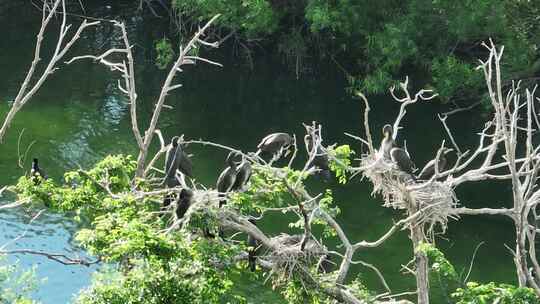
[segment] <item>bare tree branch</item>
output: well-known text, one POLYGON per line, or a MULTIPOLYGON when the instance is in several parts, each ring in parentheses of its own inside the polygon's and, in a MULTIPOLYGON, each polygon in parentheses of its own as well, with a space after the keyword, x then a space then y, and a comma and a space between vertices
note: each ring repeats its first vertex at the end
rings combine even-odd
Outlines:
POLYGON ((80 25, 71 38, 66 43, 66 38, 71 26, 66 24, 66 9, 65 0, 56 0, 50 8, 45 0, 43 4, 41 29, 38 31, 34 54, 34 58, 30 67, 15 99, 12 104, 10 110, 4 119, 0 132, 0 143, 1 143, 12 121, 17 113, 39 89, 48 77, 51 74, 58 69, 57 64, 71 48, 75 42, 79 39, 82 32, 87 28, 99 24, 99 21, 89 22, 85 19, 80 25), (56 14, 59 6, 61 10, 62 20, 59 29, 59 36, 57 40, 55 50, 44 70, 38 77, 35 74, 38 63, 42 60, 41 56, 42 42, 47 28, 50 22, 52 17, 56 14), (31 81, 37 77, 36 82, 31 81))

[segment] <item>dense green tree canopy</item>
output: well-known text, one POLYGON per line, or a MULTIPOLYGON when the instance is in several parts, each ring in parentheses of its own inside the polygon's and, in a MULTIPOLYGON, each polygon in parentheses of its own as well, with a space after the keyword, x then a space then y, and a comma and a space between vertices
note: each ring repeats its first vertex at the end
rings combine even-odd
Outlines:
POLYGON ((291 56, 338 59, 347 72, 351 89, 358 89, 368 93, 379 93, 385 90, 406 72, 412 70, 427 73, 426 81, 448 100, 469 98, 479 96, 484 76, 474 70, 478 58, 486 52, 480 43, 491 38, 498 44, 506 46, 506 70, 507 80, 533 77, 539 67, 536 61, 538 53, 536 32, 539 26, 537 20, 538 8, 532 1, 464 0, 421 0, 407 1, 385 0, 380 1, 354 0, 337 1, 331 0, 282 1, 258 0, 229 1, 213 0, 199 0, 173 2, 178 11, 192 21, 200 21, 218 13, 223 14, 218 23, 222 28, 235 33, 238 37, 249 40, 255 38, 265 39, 268 49, 276 49, 284 55, 291 56))

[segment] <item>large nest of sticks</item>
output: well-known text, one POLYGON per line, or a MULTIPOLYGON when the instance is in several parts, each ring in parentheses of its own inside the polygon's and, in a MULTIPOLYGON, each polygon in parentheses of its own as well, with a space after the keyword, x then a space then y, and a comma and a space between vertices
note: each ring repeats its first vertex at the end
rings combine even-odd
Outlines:
POLYGON ((284 280, 294 273, 297 267, 307 268, 311 265, 315 265, 323 258, 327 256, 328 252, 326 248, 315 240, 311 239, 307 241, 305 246, 302 251, 302 245, 303 235, 296 235, 280 234, 280 235, 272 238, 271 240, 275 245, 276 249, 269 252, 266 258, 272 262, 273 268, 273 272, 282 275, 284 280))
POLYGON ((384 159, 376 154, 369 154, 362 157, 361 164, 363 169, 363 176, 369 179, 372 183, 374 187, 372 195, 378 194, 382 195, 384 202, 383 206, 398 209, 411 211, 424 210, 419 217, 419 221, 427 224, 432 227, 438 224, 445 230, 447 226, 448 218, 454 215, 453 209, 457 207, 457 198, 452 188, 444 182, 436 181, 427 182, 421 181, 416 181, 408 174, 400 170, 394 162, 384 159))

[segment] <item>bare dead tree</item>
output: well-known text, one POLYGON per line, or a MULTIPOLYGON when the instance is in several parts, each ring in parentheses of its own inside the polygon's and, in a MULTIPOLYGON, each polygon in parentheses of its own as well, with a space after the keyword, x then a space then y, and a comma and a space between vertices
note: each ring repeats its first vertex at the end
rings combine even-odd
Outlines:
MULTIPOLYGON (((406 228, 409 229, 415 255, 414 261, 416 268, 414 272, 416 277, 418 301, 419 304, 429 304, 429 296, 428 260, 424 253, 418 249, 421 244, 431 242, 427 236, 437 224, 447 225, 448 210, 453 208, 456 203, 453 193, 449 188, 437 183, 431 182, 428 187, 419 188, 414 181, 408 174, 404 173, 392 162, 384 158, 382 153, 378 153, 374 148, 368 118, 368 113, 370 109, 368 101, 363 95, 359 94, 366 105, 364 116, 364 126, 367 138, 360 140, 369 147, 368 153, 362 156, 361 166, 353 169, 353 171, 360 172, 372 182, 374 186, 373 194, 378 193, 384 197, 384 206, 406 211, 406 221, 400 225, 406 224, 406 228)), ((413 95, 409 93, 408 78, 399 84, 399 88, 403 93, 403 97, 397 97, 394 86, 390 89, 390 93, 397 102, 401 104, 399 113, 393 123, 393 131, 392 138, 396 141, 403 120, 407 112, 407 107, 421 101, 428 101, 438 96, 429 90, 422 90, 413 95)))
POLYGON ((513 209, 504 215, 510 216, 513 220, 516 232, 516 245, 513 251, 519 285, 532 287, 536 294, 540 297, 540 283, 537 278, 540 273, 540 269, 536 253, 536 235, 538 231, 537 224, 539 219, 537 215, 537 207, 540 202, 540 191, 537 182, 540 165, 540 146, 533 143, 533 133, 539 130, 540 126, 537 122, 535 111, 535 94, 536 86, 532 91, 527 89, 523 99, 520 83, 514 83, 508 93, 503 93, 503 85, 501 81, 501 60, 504 50, 504 46, 498 50, 491 40, 489 45, 483 44, 489 50, 490 54, 487 60, 481 63, 480 68, 484 73, 491 103, 494 109, 496 129, 503 140, 504 145, 502 150, 508 174, 508 179, 512 182, 513 209))
POLYGON ((110 49, 98 56, 88 55, 75 57, 68 62, 69 63, 82 59, 92 59, 108 67, 113 71, 118 71, 122 74, 123 84, 119 80, 118 87, 129 99, 131 120, 133 133, 139 148, 139 154, 137 160, 137 165, 136 178, 144 178, 148 170, 146 162, 148 151, 153 139, 154 134, 160 130, 157 128, 159 119, 161 112, 165 105, 166 98, 170 92, 182 87, 182 84, 174 84, 173 82, 178 73, 183 71, 182 67, 186 65, 193 65, 200 61, 213 65, 222 66, 221 64, 199 56, 195 54, 197 49, 201 46, 214 47, 218 47, 218 43, 212 43, 208 42, 203 39, 205 32, 210 26, 220 15, 216 15, 206 23, 203 27, 198 30, 185 46, 180 46, 179 53, 170 70, 163 84, 158 98, 155 104, 154 110, 148 127, 144 132, 144 136, 140 131, 137 118, 137 97, 134 67, 134 60, 124 23, 113 21, 114 26, 119 28, 122 36, 123 48, 116 48, 110 49), (116 61, 109 59, 109 56, 121 55, 121 59, 116 61))
MULTIPOLYGON (((356 172, 360 172, 374 184, 374 192, 383 195, 385 206, 406 210, 410 218, 417 210, 432 206, 431 211, 426 213, 426 217, 419 217, 411 222, 409 228, 415 252, 418 303, 429 303, 429 293, 427 259, 422 253, 416 250, 420 243, 433 241, 432 235, 435 225, 445 229, 448 218, 456 218, 461 215, 501 215, 511 218, 516 229, 516 246, 513 251, 519 285, 531 287, 540 296, 540 282, 536 278, 540 277, 540 267, 536 254, 536 247, 539 217, 537 212, 540 195, 537 182, 540 165, 540 146, 533 143, 533 135, 540 129, 540 125, 535 110, 535 102, 539 100, 534 94, 536 87, 532 90, 522 90, 519 81, 513 85, 508 92, 503 93, 503 89, 500 65, 504 47, 498 50, 492 42, 484 44, 490 54, 486 61, 481 61, 479 68, 484 72, 493 115, 479 134, 479 144, 473 151, 469 150, 463 151, 455 139, 447 122, 447 114, 439 118, 457 154, 456 162, 447 169, 438 168, 439 160, 445 145, 443 141, 434 158, 435 172, 428 181, 414 181, 398 169, 395 164, 386 160, 374 151, 368 121, 369 104, 363 95, 358 95, 366 102, 365 119, 366 139, 358 138, 371 149, 369 153, 363 156, 361 166, 351 169, 356 172), (480 208, 474 209, 458 206, 454 188, 466 183, 486 180, 511 180, 513 199, 513 208, 480 208)), ((429 100, 436 95, 425 96, 429 91, 422 90, 413 97, 407 90, 407 80, 399 85, 405 96, 401 98, 396 96, 392 88, 391 93, 395 100, 401 103, 400 111, 395 121, 393 138, 397 139, 401 121, 405 116, 407 106, 415 103, 419 100, 429 100)))
POLYGON ((85 18, 70 38, 67 37, 73 24, 67 24, 66 5, 64 0, 56 0, 54 1, 43 1, 41 26, 38 33, 34 53, 34 58, 23 82, 11 106, 10 110, 6 116, 0 129, 0 141, 1 143, 12 121, 17 113, 30 99, 39 89, 48 77, 58 69, 57 65, 80 37, 82 32, 88 28, 97 25, 99 21, 88 22, 85 18), (59 33, 54 52, 43 70, 39 75, 36 71, 38 64, 42 59, 41 57, 42 43, 47 29, 53 18, 56 14, 61 14, 61 21, 58 28, 59 33))

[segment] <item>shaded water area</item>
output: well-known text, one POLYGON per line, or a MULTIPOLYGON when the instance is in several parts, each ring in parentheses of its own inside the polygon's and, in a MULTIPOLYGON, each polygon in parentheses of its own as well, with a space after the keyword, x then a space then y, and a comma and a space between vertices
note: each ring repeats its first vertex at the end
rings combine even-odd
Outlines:
MULTIPOLYGON (((251 151, 262 137, 270 132, 287 131, 303 136, 302 122, 322 122, 325 144, 348 143, 360 154, 360 146, 342 132, 360 133, 363 124, 361 104, 345 92, 346 82, 339 71, 322 69, 298 80, 278 61, 262 56, 256 58, 254 71, 232 56, 230 51, 226 49, 209 52, 208 57, 223 63, 223 68, 200 65, 186 69, 180 80, 185 86, 169 98, 167 104, 173 108, 162 113, 160 127, 167 139, 179 133, 195 139, 201 138, 251 151)), ((62 66, 16 117, 0 150, 0 185, 14 184, 25 171, 18 167, 18 156, 34 140, 23 166, 28 170, 32 156, 38 157, 50 176, 58 180, 65 170, 89 166, 108 154, 137 152, 131 130, 128 106, 116 86, 118 76, 91 62, 82 62, 71 66, 62 66), (23 132, 19 148, 19 135, 23 132)), ((464 217, 458 222, 452 221, 447 232, 436 241, 459 270, 467 272, 473 251, 480 242, 486 242, 479 250, 470 276, 471 280, 514 283, 512 256, 504 245, 512 245, 513 225, 499 218, 489 217, 464 217)), ((27 1, 0 1, 0 27, 3 35, 0 47, 0 114, 3 119, 32 59, 35 35, 39 27, 40 14, 27 1)), ((157 69, 152 62, 151 42, 162 37, 163 21, 155 19, 145 21, 137 14, 131 1, 111 1, 111 7, 88 5, 86 9, 94 16, 109 17, 119 16, 127 22, 128 33, 135 46, 139 100, 139 120, 146 123, 166 73, 157 69)), ((73 241, 73 233, 77 228, 75 222, 67 216, 45 213, 30 225, 26 224, 38 210, 19 208, 0 212, 0 245, 27 231, 26 235, 8 247, 67 253, 71 255, 85 254, 73 241)), ((401 215, 398 211, 382 208, 380 198, 372 198, 370 185, 357 179, 344 186, 333 182, 325 185, 315 179, 311 186, 314 192, 329 187, 343 213, 337 219, 352 240, 373 240, 381 236, 401 215)), ((98 267, 64 266, 40 257, 18 256, 24 268, 37 264, 38 276, 48 278, 36 294, 36 298, 44 303, 67 303, 77 291, 90 284, 91 273, 98 267)), ((429 160, 445 135, 435 113, 448 109, 435 101, 411 107, 405 120, 405 128, 399 135, 407 140, 409 149, 418 167, 429 160)), ((414 286, 414 277, 400 273, 401 266, 407 263, 413 254, 407 233, 401 232, 388 240, 382 247, 358 252, 357 257, 375 265, 381 269, 394 292, 412 290, 414 286)), ((491 207, 509 204, 510 190, 506 183, 477 183, 458 189, 459 202, 470 207, 491 207)), ((197 181, 212 187, 223 166, 225 152, 209 147, 191 146, 197 181)), ((478 142, 475 133, 482 128, 480 113, 468 112, 448 118, 460 145, 472 147, 478 142)), ((111 26, 103 23, 96 31, 87 33, 71 54, 97 53, 115 45, 111 26)), ((376 140, 380 140, 379 128, 397 115, 400 106, 388 96, 372 96, 370 117, 376 140)), ((355 267, 352 273, 363 278, 370 289, 382 291, 382 286, 370 269, 355 267)), ((273 303, 277 301, 269 292, 252 293, 254 303, 273 303)), ((271 234, 290 228, 268 221, 262 225, 271 234)), ((238 288, 247 291, 260 286, 249 281, 238 288)), ((443 303, 445 298, 440 295, 433 303, 443 303)), ((431 287, 440 288, 435 279, 431 287)))

